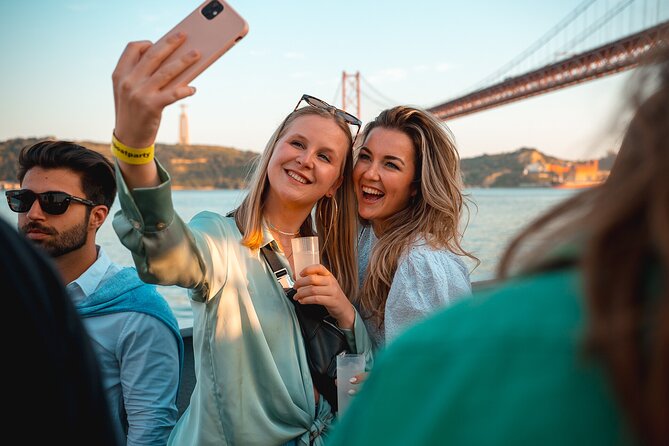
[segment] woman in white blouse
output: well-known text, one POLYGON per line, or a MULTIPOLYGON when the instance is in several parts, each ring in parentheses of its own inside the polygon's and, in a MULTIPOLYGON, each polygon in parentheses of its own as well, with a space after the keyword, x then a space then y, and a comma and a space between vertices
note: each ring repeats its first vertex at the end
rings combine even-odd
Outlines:
POLYGON ((362 224, 358 239, 361 291, 354 302, 363 315, 367 328, 376 348, 380 348, 399 334, 404 328, 458 298, 471 292, 469 273, 462 257, 478 260, 462 248, 459 224, 463 206, 462 181, 459 167, 460 159, 449 131, 445 125, 423 110, 405 106, 398 106, 384 111, 366 126, 362 134, 353 175, 358 203, 358 211, 362 224))

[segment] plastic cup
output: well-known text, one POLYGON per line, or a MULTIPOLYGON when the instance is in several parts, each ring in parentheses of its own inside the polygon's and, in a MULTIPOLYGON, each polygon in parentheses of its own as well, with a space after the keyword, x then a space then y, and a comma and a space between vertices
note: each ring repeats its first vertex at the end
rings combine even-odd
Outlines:
POLYGON ((353 396, 350 392, 356 386, 350 382, 351 378, 365 371, 365 356, 361 354, 341 354, 337 356, 337 386, 338 408, 338 416, 341 416, 348 407, 353 396))
POLYGON ((294 270, 295 277, 298 278, 301 271, 308 266, 320 263, 319 244, 318 237, 314 236, 309 237, 299 237, 291 239, 294 270))

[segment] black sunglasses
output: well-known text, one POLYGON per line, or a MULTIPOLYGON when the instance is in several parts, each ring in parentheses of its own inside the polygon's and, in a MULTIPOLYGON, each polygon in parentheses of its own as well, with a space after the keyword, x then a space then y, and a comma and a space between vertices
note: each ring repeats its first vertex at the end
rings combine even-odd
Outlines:
POLYGON ((55 215, 60 215, 66 212, 71 202, 76 202, 92 207, 97 205, 94 202, 59 191, 50 191, 42 193, 36 193, 28 189, 21 189, 19 190, 10 190, 5 192, 8 204, 11 210, 18 213, 24 213, 29 211, 35 201, 38 200, 42 210, 48 214, 55 215))
POLYGON ((357 127, 357 130, 353 138, 353 142, 355 142, 361 127, 362 122, 355 116, 347 112, 329 104, 322 100, 307 94, 303 94, 301 98, 298 102, 294 110, 294 111, 298 109, 302 101, 305 101, 308 105, 325 110, 334 114, 344 120, 347 124, 352 125, 357 127))

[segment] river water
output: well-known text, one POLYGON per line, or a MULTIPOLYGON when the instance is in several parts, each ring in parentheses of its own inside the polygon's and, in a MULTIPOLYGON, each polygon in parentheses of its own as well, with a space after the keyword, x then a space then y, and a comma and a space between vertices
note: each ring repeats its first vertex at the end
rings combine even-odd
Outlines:
MULTIPOLYGON (((482 262, 471 274, 472 281, 486 280, 493 277, 498 259, 512 237, 533 219, 544 211, 572 195, 575 191, 543 188, 521 189, 468 189, 467 193, 474 205, 470 205, 471 214, 464 238, 463 247, 479 258, 482 262)), ((175 209, 186 222, 201 210, 209 210, 223 214, 236 207, 244 196, 245 191, 231 190, 207 190, 205 191, 173 191, 173 198, 175 209)), ((132 265, 131 255, 119 242, 112 228, 110 218, 98 232, 97 241, 106 251, 113 261, 123 265, 132 265)), ((181 327, 192 326, 192 314, 185 290, 175 287, 158 287, 173 309, 181 327)), ((17 216, 3 203, 0 207, 0 216, 15 225, 17 216)), ((117 201, 112 209, 112 214, 119 209, 117 201)))

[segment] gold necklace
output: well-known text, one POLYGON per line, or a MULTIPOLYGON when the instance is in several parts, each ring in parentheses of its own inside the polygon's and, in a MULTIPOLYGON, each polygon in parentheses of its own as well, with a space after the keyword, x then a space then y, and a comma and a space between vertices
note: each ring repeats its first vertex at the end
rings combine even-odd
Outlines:
POLYGON ((265 220, 270 228, 272 230, 282 235, 288 236, 292 236, 293 237, 299 235, 300 231, 299 230, 295 232, 288 232, 282 231, 275 227, 269 220, 265 220))

